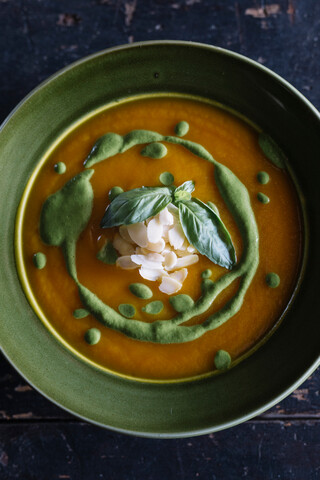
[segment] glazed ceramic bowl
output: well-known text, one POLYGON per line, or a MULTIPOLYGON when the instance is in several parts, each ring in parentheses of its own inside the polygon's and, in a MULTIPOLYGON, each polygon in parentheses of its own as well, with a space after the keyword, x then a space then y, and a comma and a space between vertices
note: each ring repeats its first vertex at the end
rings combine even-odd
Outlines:
POLYGON ((4 123, 0 135, 0 216, 2 221, 0 258, 1 272, 1 313, 0 334, 2 350, 8 359, 31 384, 49 399, 74 414, 93 423, 118 431, 152 437, 178 437, 202 434, 226 428, 244 421, 266 410, 290 393, 309 376, 319 363, 319 256, 318 185, 320 141, 320 114, 299 92, 278 76, 262 66, 237 54, 214 47, 192 43, 163 41, 142 43, 106 50, 79 61, 57 73, 37 88, 21 102, 4 123), (41 158, 67 128, 87 114, 112 102, 133 96, 158 92, 178 93, 202 97, 219 102, 239 112, 270 134, 286 153, 301 189, 300 198, 303 212, 305 237, 303 263, 295 298, 278 329, 255 353, 226 373, 197 381, 161 384, 133 381, 97 370, 74 356, 57 341, 35 315, 22 290, 15 265, 14 238, 15 219, 19 202, 29 177, 41 158))

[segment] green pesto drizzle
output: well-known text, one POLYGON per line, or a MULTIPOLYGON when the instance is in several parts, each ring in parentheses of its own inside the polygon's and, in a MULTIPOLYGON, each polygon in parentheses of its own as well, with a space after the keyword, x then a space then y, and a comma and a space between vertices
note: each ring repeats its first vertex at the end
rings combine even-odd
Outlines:
POLYGON ((264 185, 268 183, 270 179, 270 177, 268 173, 264 171, 259 171, 257 175, 257 179, 260 184, 264 185))
MULTIPOLYGON (((242 183, 228 168, 217 162, 205 148, 199 144, 173 136, 164 136, 148 130, 135 130, 123 136, 113 133, 106 134, 97 141, 84 163, 87 168, 114 155, 124 152, 135 145, 156 142, 166 142, 180 145, 199 157, 214 164, 215 168, 214 173, 216 183, 222 197, 233 216, 241 233, 244 247, 241 259, 233 269, 215 281, 204 279, 202 283, 202 296, 187 310, 179 313, 172 319, 163 319, 148 323, 138 320, 129 320, 100 300, 97 296, 78 281, 75 262, 76 242, 81 232, 85 229, 91 214, 93 203, 93 192, 89 180, 94 170, 86 170, 72 179, 60 190, 47 199, 42 210, 40 222, 41 237, 45 243, 62 247, 68 272, 77 284, 81 301, 87 310, 104 325, 137 340, 159 343, 181 343, 191 341, 220 326, 240 310, 246 292, 256 271, 259 261, 259 236, 247 189, 242 183), (217 296, 235 280, 242 276, 238 291, 221 310, 209 316, 202 324, 192 325, 181 325, 188 320, 207 311, 217 296), (69 224, 67 218, 72 219, 69 224)), ((150 291, 147 295, 143 293, 141 298, 151 298, 152 292, 146 285, 138 284, 150 291)), ((132 283, 129 290, 136 290, 132 283)))
POLYGON ((168 172, 162 172, 159 177, 160 182, 164 185, 167 186, 173 184, 174 180, 174 177, 172 173, 168 172))
POLYGON ((123 153, 134 146, 137 145, 155 142, 166 142, 183 146, 196 155, 214 164, 218 164, 207 150, 201 145, 197 143, 173 136, 164 136, 158 133, 147 130, 134 130, 123 136, 113 133, 109 133, 103 136, 98 140, 85 160, 84 163, 85 168, 90 168, 94 165, 111 157, 119 153, 123 153))
POLYGON ((135 315, 136 311, 135 307, 133 305, 129 304, 120 304, 118 307, 119 312, 124 316, 128 318, 132 318, 135 315))
POLYGON ((209 279, 212 275, 212 273, 211 269, 208 269, 204 270, 201 274, 202 279, 209 279))
POLYGON ((201 283, 201 290, 203 294, 204 294, 212 287, 214 283, 211 279, 207 278, 208 279, 203 279, 201 283))
POLYGON ((286 166, 286 157, 282 150, 270 136, 262 132, 259 136, 258 142, 261 149, 265 155, 273 164, 279 168, 284 169, 286 166))
POLYGON ((148 314, 153 315, 159 314, 162 310, 163 310, 164 306, 163 302, 159 300, 155 300, 142 307, 142 311, 148 314))
POLYGON ((90 314, 89 313, 86 309, 80 308, 75 310, 74 310, 73 314, 74 318, 79 319, 81 319, 86 317, 90 314))
POLYGON ((98 343, 99 342, 101 337, 101 333, 99 329, 95 328, 91 328, 87 330, 84 337, 86 342, 90 345, 94 345, 98 343))
POLYGON ((180 294, 169 298, 169 301, 175 311, 179 312, 183 312, 188 310, 194 306, 194 300, 188 295, 184 294, 180 294))
POLYGON ((116 186, 111 188, 108 194, 110 202, 120 194, 123 193, 123 189, 119 186, 116 186))
POLYGON ((67 168, 65 163, 63 162, 57 162, 54 167, 54 171, 60 175, 61 175, 66 172, 67 168))
POLYGON ((92 213, 93 201, 93 192, 91 184, 89 180, 94 172, 93 170, 87 170, 80 173, 67 182, 62 188, 52 195, 47 198, 43 205, 40 217, 40 234, 44 243, 54 246, 60 246, 63 252, 69 273, 74 280, 77 280, 76 264, 75 260, 76 252, 76 243, 80 234, 86 227, 92 213))
POLYGON ((268 286, 272 288, 277 288, 280 284, 280 278, 278 274, 271 272, 267 274, 265 279, 268 286))
POLYGON ((188 122, 184 121, 180 121, 175 127, 175 132, 177 136, 181 137, 187 134, 189 130, 189 126, 188 122))
POLYGON ((259 192, 258 191, 257 198, 260 202, 264 204, 268 204, 270 201, 269 197, 261 192, 259 192))
POLYGON ((219 350, 216 354, 214 360, 215 365, 218 370, 224 370, 228 369, 231 363, 231 357, 229 353, 227 351, 223 350, 219 350))
POLYGON ((153 159, 160 159, 164 157, 167 153, 167 147, 161 143, 155 142, 148 145, 143 149, 140 151, 141 155, 149 157, 153 159))
POLYGON ((133 283, 129 285, 129 289, 133 295, 134 295, 139 298, 144 299, 148 299, 152 297, 153 295, 153 293, 151 289, 147 286, 141 283, 133 283))
POLYGON ((37 253, 33 255, 33 260, 34 266, 38 269, 43 269, 46 265, 47 259, 45 254, 41 252, 37 252, 37 253))
POLYGON ((58 163, 54 165, 54 169, 56 173, 60 174, 64 174, 66 171, 66 166, 64 162, 58 162, 58 163))

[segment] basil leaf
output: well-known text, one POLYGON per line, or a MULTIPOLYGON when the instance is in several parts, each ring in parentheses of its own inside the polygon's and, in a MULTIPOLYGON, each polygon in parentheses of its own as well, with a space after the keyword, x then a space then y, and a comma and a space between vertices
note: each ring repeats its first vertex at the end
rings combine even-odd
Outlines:
POLYGON ((181 191, 185 191, 191 193, 194 191, 195 187, 195 183, 192 181, 187 181, 175 189, 175 192, 181 191))
POLYGON ((175 189, 174 194, 174 198, 175 202, 183 201, 186 200, 190 200, 191 196, 191 193, 194 191, 195 187, 195 183, 192 181, 187 181, 175 189))
POLYGON ((189 242, 202 254, 208 257, 214 263, 220 266, 230 269, 236 264, 236 253, 229 233, 218 215, 205 204, 196 198, 187 201, 183 201, 179 203, 179 215, 181 224, 184 232, 189 242))
POLYGON ((169 187, 143 187, 121 193, 113 200, 107 208, 101 223, 101 228, 108 228, 121 225, 126 225, 138 223, 143 221, 150 217, 155 215, 165 208, 172 200, 172 189, 169 187))

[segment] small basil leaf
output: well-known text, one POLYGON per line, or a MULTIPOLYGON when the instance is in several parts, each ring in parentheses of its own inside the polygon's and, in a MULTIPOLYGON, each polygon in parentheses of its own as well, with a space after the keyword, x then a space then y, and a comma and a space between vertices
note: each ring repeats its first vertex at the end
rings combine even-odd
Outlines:
POLYGON ((195 187, 195 183, 192 181, 187 181, 175 189, 175 192, 184 191, 191 193, 194 191, 195 187))
POLYGON ((101 223, 101 228, 108 228, 121 225, 126 225, 138 223, 143 221, 150 217, 155 215, 165 208, 172 200, 172 189, 167 187, 143 187, 121 193, 113 200, 107 208, 101 223))
POLYGON ((189 242, 202 254, 208 257, 211 261, 220 266, 230 269, 236 264, 236 253, 229 233, 218 215, 205 204, 196 198, 189 201, 184 201, 179 203, 179 215, 181 224, 184 232, 189 242))
POLYGON ((175 189, 174 194, 174 201, 178 203, 178 202, 186 200, 190 200, 191 196, 191 194, 194 190, 195 189, 195 185, 193 181, 187 181, 175 189))

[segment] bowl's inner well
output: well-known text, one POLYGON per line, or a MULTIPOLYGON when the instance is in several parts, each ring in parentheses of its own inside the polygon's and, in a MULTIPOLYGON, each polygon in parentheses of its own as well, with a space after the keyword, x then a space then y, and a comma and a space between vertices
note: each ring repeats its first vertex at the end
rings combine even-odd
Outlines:
MULTIPOLYGON (((211 103, 186 97, 158 95, 124 102, 94 114, 67 133, 38 165, 26 189, 17 223, 18 258, 21 279, 31 305, 48 328, 63 344, 82 359, 108 371, 136 378, 165 381, 193 378, 216 371, 214 359, 219 351, 228 352, 234 365, 258 347, 276 326, 292 298, 301 262, 300 254, 302 247, 300 210, 297 192, 286 168, 280 168, 267 159, 259 145, 259 132, 243 119, 211 103), (163 172, 173 173, 175 187, 191 180, 195 183, 194 196, 204 202, 213 202, 233 241, 237 257, 232 273, 208 259, 206 255, 198 255, 199 261, 187 269, 177 268, 177 273, 166 271, 167 277, 184 272, 189 275, 175 295, 169 296, 159 290, 161 279, 152 282, 141 277, 138 269, 126 270, 97 259, 107 241, 114 241, 118 228, 102 229, 100 223, 109 200, 107 194, 116 185, 127 191, 144 186, 164 187, 159 178, 163 172), (39 231, 41 210, 46 199, 82 171, 84 161, 97 139, 109 132, 125 135, 138 129, 148 130, 172 137, 176 144, 165 141, 156 145, 165 145, 166 154, 156 159, 140 152, 148 143, 146 137, 142 143, 93 165, 94 174, 90 180, 94 193, 93 211, 88 224, 77 242, 76 263, 79 281, 115 312, 125 304, 133 309, 125 331, 108 323, 109 311, 102 326, 100 316, 84 302, 77 284, 67 270, 61 248, 47 246, 39 231), (245 214, 244 226, 224 200, 215 181, 215 165, 185 148, 191 140, 206 148, 217 162, 229 168, 244 185, 244 190, 252 201, 245 214), (184 326, 175 328, 177 338, 128 338, 128 328, 139 322, 157 322, 166 318, 165 328, 177 314, 172 299, 182 299, 181 293, 196 303, 195 312, 179 322, 184 326), (205 285, 226 279, 235 276, 203 307, 205 285), (128 286, 141 281, 152 289, 153 297, 148 301, 134 297, 128 286), (214 326, 198 335, 181 340, 181 331, 196 329, 192 325, 208 324, 209 320, 214 326), (258 233, 250 237, 244 232, 249 217, 254 215, 258 233), (162 312, 154 315, 144 311, 151 301, 163 302, 162 312), (97 344, 91 346, 85 339, 88 332, 95 332, 102 336, 97 344), (190 129, 183 135, 176 135, 175 128, 182 120, 190 129), (33 262, 35 255, 46 258, 45 268, 37 269, 33 262), (244 282, 251 286, 243 292, 243 305, 238 300, 244 282), (269 278, 276 278, 276 284, 270 285, 269 278), (226 309, 225 321, 220 319, 226 309), (237 268, 242 274, 235 275, 237 268)), ((235 184, 229 189, 237 204, 245 202, 235 184)), ((59 204, 58 223, 53 226, 57 231, 63 223, 63 207, 59 204)), ((141 245, 127 245, 131 254, 143 253, 141 245)), ((170 247, 168 232, 165 245, 157 256, 170 247)), ((172 249, 184 259, 188 252, 172 249)), ((213 234, 196 230, 196 237, 213 234)))

